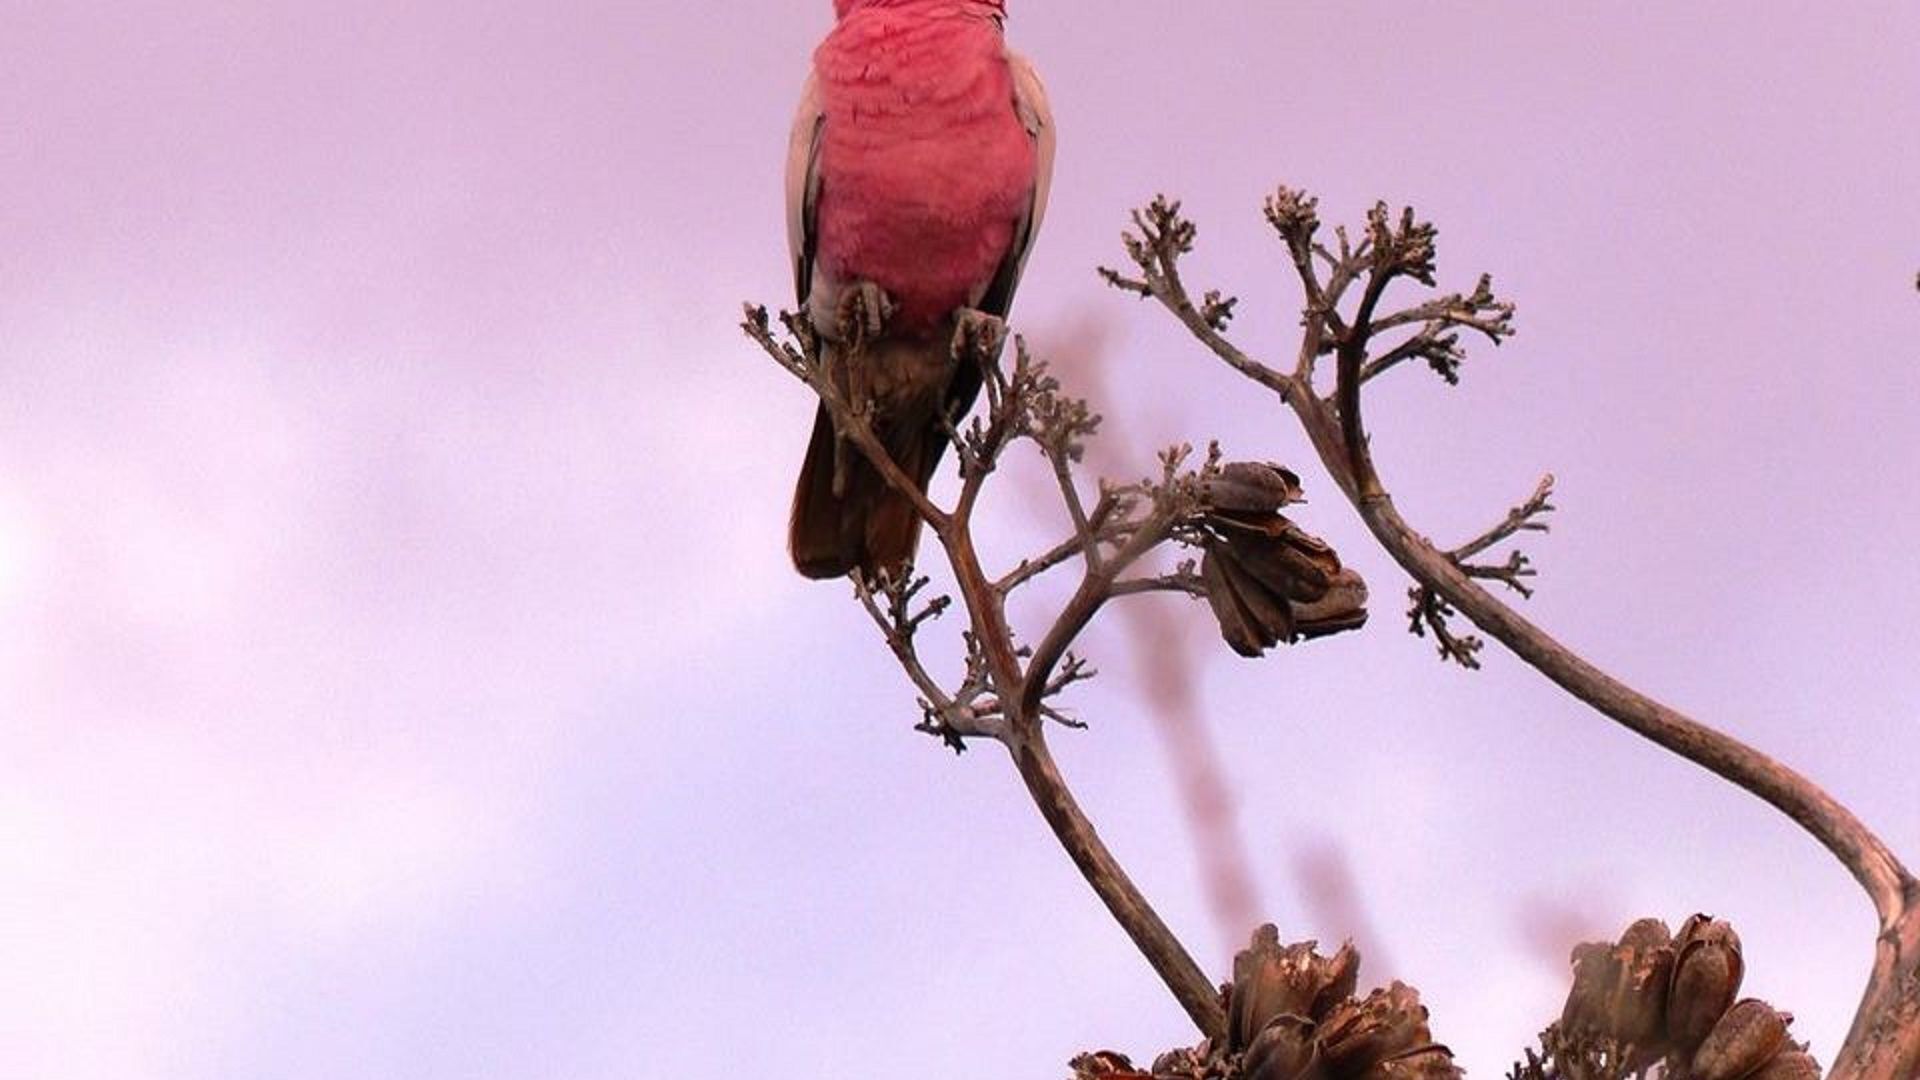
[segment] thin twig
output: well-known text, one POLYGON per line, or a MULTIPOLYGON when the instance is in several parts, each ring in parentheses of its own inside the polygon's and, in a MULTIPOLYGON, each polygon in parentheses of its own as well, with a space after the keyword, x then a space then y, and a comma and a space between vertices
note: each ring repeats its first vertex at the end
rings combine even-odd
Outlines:
POLYGON ((1491 547, 1523 531, 1550 532, 1550 526, 1539 518, 1557 509, 1550 502, 1556 481, 1552 474, 1546 474, 1538 483, 1534 491, 1526 501, 1510 510, 1503 520, 1480 535, 1446 553, 1458 563, 1464 563, 1491 547))
POLYGON ((1114 598, 1132 595, 1159 592, 1180 592, 1199 597, 1207 595, 1204 583, 1198 574, 1190 570, 1185 570, 1167 574, 1116 581, 1109 589, 1109 596, 1114 598))
POLYGON ((1154 495, 1154 506, 1118 550, 1096 568, 1090 565, 1076 591, 1035 650, 1028 669, 1028 681, 1023 698, 1023 711, 1029 712, 1039 705, 1040 693, 1053 668, 1089 622, 1111 596, 1114 583, 1138 559, 1169 536, 1178 515, 1173 488, 1177 472, 1189 449, 1179 446, 1162 455, 1163 478, 1154 495))
POLYGON ((1075 534, 1063 540, 1038 556, 1023 559, 1015 568, 996 582, 994 588, 1003 595, 1078 555, 1090 544, 1114 539, 1119 531, 1109 527, 1109 521, 1120 507, 1120 499, 1111 492, 1104 492, 1094 508, 1086 517, 1086 528, 1083 532, 1077 528, 1075 534))
POLYGON ((811 327, 804 320, 784 312, 780 318, 803 344, 799 350, 778 341, 772 334, 765 308, 748 304, 742 329, 777 362, 805 383, 832 411, 838 432, 853 443, 895 491, 909 498, 917 513, 932 531, 943 537, 951 527, 949 515, 934 505, 891 457, 865 417, 847 399, 829 375, 820 359, 811 327))

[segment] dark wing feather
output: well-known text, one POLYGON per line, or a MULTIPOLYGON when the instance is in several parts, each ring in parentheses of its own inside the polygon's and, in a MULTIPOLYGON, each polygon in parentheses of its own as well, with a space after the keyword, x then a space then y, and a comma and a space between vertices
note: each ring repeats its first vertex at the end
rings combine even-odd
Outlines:
POLYGON ((815 214, 820 190, 819 164, 820 136, 826 118, 816 75, 808 77, 792 127, 786 166, 786 201, 789 249, 793 265, 796 299, 803 310, 810 295, 817 238, 815 214))
POLYGON ((1034 190, 1026 212, 1016 225, 1013 242, 996 273, 974 305, 976 309, 1004 319, 1009 313, 1012 299, 1045 212, 1051 184, 1055 149, 1055 128, 1044 87, 1032 66, 1025 58, 1009 50, 1006 55, 1014 83, 1013 106, 1036 146, 1036 170, 1034 190))

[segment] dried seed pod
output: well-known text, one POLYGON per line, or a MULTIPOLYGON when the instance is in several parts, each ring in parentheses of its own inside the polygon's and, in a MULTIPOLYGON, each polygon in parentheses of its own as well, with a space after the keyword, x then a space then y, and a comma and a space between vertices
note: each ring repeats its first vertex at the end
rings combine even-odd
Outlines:
POLYGON ((1791 1018, 1758 999, 1746 999, 1737 1003, 1719 1019, 1692 1058, 1692 1080, 1744 1080, 1784 1050, 1791 1049, 1786 1032, 1791 1018))
POLYGON ((1148 1074, 1137 1071, 1126 1055, 1117 1052, 1105 1050, 1079 1054, 1069 1062, 1075 1080, 1093 1080, 1097 1078, 1110 1078, 1114 1080, 1132 1080, 1136 1078, 1151 1079, 1148 1074))
POLYGON ((1619 965, 1610 946, 1599 942, 1576 944, 1571 954, 1573 981, 1560 1021, 1562 1028, 1572 1032, 1581 1032, 1601 1027, 1611 989, 1617 980, 1619 965))
POLYGON ((1291 605, 1297 640, 1305 640, 1359 628, 1366 623, 1368 592, 1364 579, 1352 569, 1343 567, 1335 576, 1326 594, 1319 600, 1311 603, 1291 605))
POLYGON ((1666 1024, 1668 1038, 1675 1047, 1689 1052, 1700 1045, 1714 1025, 1733 1004, 1745 973, 1739 938, 1728 923, 1698 913, 1687 920, 1673 942, 1675 958, 1667 1005, 1666 1024))
POLYGON ((1665 1054, 1664 1033, 1668 993, 1675 958, 1666 924, 1658 919, 1642 919, 1629 926, 1615 946, 1593 943, 1577 946, 1573 954, 1575 977, 1561 1019, 1562 1028, 1576 1032, 1598 1032, 1637 1049, 1645 1064, 1665 1054))
POLYGON ((1323 598, 1341 567, 1331 549, 1296 529, 1290 529, 1281 538, 1256 543, 1246 539, 1235 544, 1235 549, 1247 571, 1269 589, 1293 603, 1310 603, 1323 598))
POLYGON ((1292 642, 1294 635, 1294 627, 1291 607, 1285 595, 1275 590, 1265 581, 1252 573, 1245 561, 1230 550, 1222 555, 1220 562, 1228 580, 1234 588, 1234 594, 1252 616, 1279 642, 1292 642))
POLYGON ((1357 975, 1358 953, 1347 943, 1331 959, 1315 953, 1315 941, 1280 946, 1275 926, 1265 923, 1254 932, 1250 946, 1234 957, 1234 979, 1229 1000, 1229 1047, 1244 1049, 1276 1016, 1291 1015, 1317 1021, 1338 1002, 1352 995, 1357 975))
POLYGON ((1623 933, 1618 943, 1619 948, 1650 949, 1671 944, 1672 934, 1665 922, 1657 918, 1643 918, 1632 923, 1623 933))
POLYGON ((1183 1047, 1161 1054, 1154 1060, 1151 1071, 1156 1080, 1202 1080, 1206 1073, 1207 1054, 1202 1050, 1183 1047))
POLYGON ((1446 1046, 1431 1044, 1376 1064, 1359 1074, 1358 1080, 1458 1080, 1466 1074, 1454 1063, 1452 1053, 1446 1046))
POLYGON ((1321 1026, 1320 1037, 1323 1056, 1343 1074, 1357 1073, 1431 1044, 1433 1039, 1427 1023, 1428 1011, 1420 1002, 1417 990, 1396 980, 1390 987, 1373 991, 1363 1002, 1346 1002, 1334 1009, 1321 1026))
POLYGON ((1314 1022, 1306 1017, 1292 1014, 1281 1014, 1271 1019, 1252 1041, 1243 1058, 1241 1077, 1245 1080, 1320 1080, 1325 1074, 1320 1065, 1314 1022))
POLYGON ((1236 462, 1202 483, 1206 508, 1196 524, 1206 539, 1201 569, 1202 585, 1225 640, 1242 656, 1257 657, 1276 644, 1357 628, 1365 622, 1366 587, 1362 578, 1343 567, 1335 550, 1268 507, 1290 501, 1298 495, 1298 478, 1278 466, 1236 462))
POLYGON ((1791 1049, 1777 1055, 1747 1080, 1821 1080, 1821 1070, 1816 1060, 1803 1050, 1791 1049))
POLYGON ((1273 591, 1291 601, 1306 603, 1321 598, 1342 566, 1334 549, 1279 515, 1238 515, 1214 514, 1206 519, 1214 532, 1246 570, 1273 591))
POLYGON ((1202 560, 1201 573, 1208 603, 1220 627, 1223 638, 1236 653, 1251 658, 1259 656, 1282 640, 1290 640, 1293 632, 1291 612, 1284 600, 1273 596, 1240 568, 1230 554, 1211 545, 1202 560))
POLYGON ((1292 503, 1302 501, 1302 490, 1299 477, 1290 470, 1273 463, 1236 462, 1223 465, 1219 471, 1201 482, 1201 497, 1208 510, 1272 512, 1292 503))

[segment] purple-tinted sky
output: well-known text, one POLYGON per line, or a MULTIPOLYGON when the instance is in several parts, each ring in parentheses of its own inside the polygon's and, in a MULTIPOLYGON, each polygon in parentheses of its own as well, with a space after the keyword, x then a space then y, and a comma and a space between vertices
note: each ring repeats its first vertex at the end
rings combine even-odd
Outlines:
MULTIPOLYGON (((812 406, 733 331, 739 301, 785 299, 779 170, 793 97, 828 3, 0 3, 0 956, 0 1074, 57 1078, 1058 1076, 1076 1048, 1148 1050, 1188 1039, 1183 1017, 1065 862, 994 752, 954 760, 911 732, 911 695, 840 586, 803 583, 784 565, 783 518, 812 406)), ((1203 232, 1192 273, 1244 296, 1243 340, 1284 353, 1295 300, 1257 205, 1276 181, 1313 188, 1330 219, 1355 220, 1375 197, 1413 201, 1442 225, 1442 273, 1462 285, 1484 268, 1520 303, 1521 335, 1449 390, 1412 370, 1374 395, 1375 447, 1408 515, 1442 539, 1473 532, 1553 470, 1562 478, 1556 532, 1529 545, 1545 575, 1529 613, 1621 675, 1824 780, 1911 859, 1920 858, 1919 632, 1920 360, 1920 13, 1910 4, 1616 6, 1015 0, 1009 32, 1047 74, 1063 137, 1053 205, 1016 316, 1043 349, 1101 325, 1103 408, 1130 446, 1218 435, 1236 456, 1306 459, 1290 423, 1154 316, 1096 283, 1128 208, 1159 189, 1184 195, 1203 232)), ((1292 874, 1326 850, 1343 851, 1391 966, 1362 974, 1414 980, 1473 1073, 1494 1076, 1556 1008, 1564 978, 1542 959, 1570 933, 1705 909, 1734 919, 1747 940, 1752 991, 1792 1009, 1823 1060, 1843 1033, 1869 956, 1870 909, 1816 845, 1755 801, 1609 727, 1500 654, 1477 676, 1443 668, 1400 628, 1401 582, 1312 469, 1305 516, 1375 583, 1374 626, 1252 665, 1209 645, 1197 678, 1266 909, 1289 936, 1344 936, 1292 874)), ((1133 698, 1123 636, 1091 642, 1109 674, 1078 701, 1093 730, 1057 738, 1064 765, 1111 843, 1204 961, 1219 971, 1231 948, 1211 924, 1163 747, 1133 698)), ((993 508, 1001 552, 1053 531, 1012 481, 993 508)), ((1169 601, 1161 615, 1206 640, 1199 613, 1169 601)))

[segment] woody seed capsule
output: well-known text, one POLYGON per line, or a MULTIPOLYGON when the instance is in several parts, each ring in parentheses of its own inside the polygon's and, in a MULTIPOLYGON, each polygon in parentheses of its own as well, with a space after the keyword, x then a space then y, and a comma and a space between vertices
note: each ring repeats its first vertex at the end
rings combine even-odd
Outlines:
POLYGON ((1359 1075, 1358 1080, 1460 1080, 1464 1073, 1453 1061, 1451 1052, 1446 1047, 1433 1044, 1376 1064, 1359 1075))
POLYGON ((1246 1053, 1242 1065, 1242 1080, 1320 1080, 1326 1075, 1320 1064, 1313 1022, 1301 1016, 1283 1014, 1272 1019, 1253 1041, 1246 1053))
POLYGON ((1791 1018, 1758 999, 1745 999, 1736 1004, 1721 1017, 1693 1056, 1693 1080, 1743 1080, 1788 1047, 1787 1026, 1791 1018))
POLYGON ((1292 1015, 1312 1020, 1321 1017, 1335 1003, 1351 995, 1356 981, 1359 957, 1350 945, 1345 945, 1330 959, 1314 952, 1315 943, 1308 942, 1282 947, 1272 923, 1257 928, 1249 947, 1236 955, 1229 1013, 1229 1045, 1244 1049, 1275 1016, 1292 1015))
POLYGON ((1758 1071, 1752 1074, 1749 1080, 1820 1080, 1821 1074, 1819 1066, 1813 1057, 1804 1051, 1791 1050, 1776 1056, 1758 1071))
POLYGON ((1234 462, 1223 466, 1218 473, 1202 481, 1201 494, 1209 510, 1271 512, 1291 503, 1301 501, 1302 491, 1298 476, 1284 467, 1272 463, 1234 462))
POLYGON ((1734 1001, 1743 978, 1744 965, 1738 936, 1726 922, 1698 914, 1689 918, 1674 941, 1675 960, 1666 1009, 1666 1031, 1673 1045, 1685 1051, 1699 1046, 1734 1001))
POLYGON ((1322 1051, 1331 1064, 1344 1073, 1357 1072, 1431 1044, 1432 1036, 1427 1023, 1428 1013, 1415 989, 1397 981, 1388 988, 1373 991, 1363 1002, 1346 1002, 1337 1007, 1326 1019, 1320 1031, 1322 1051))

